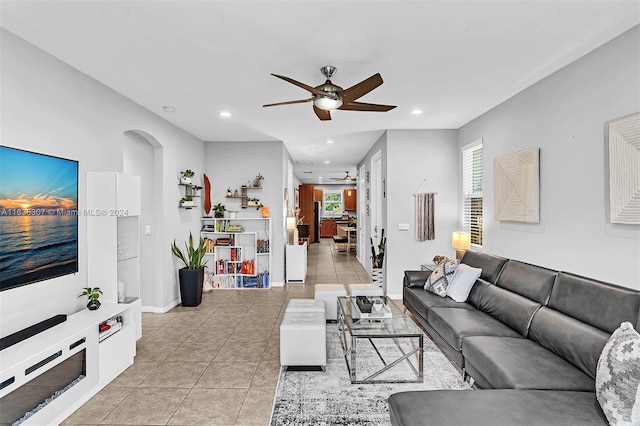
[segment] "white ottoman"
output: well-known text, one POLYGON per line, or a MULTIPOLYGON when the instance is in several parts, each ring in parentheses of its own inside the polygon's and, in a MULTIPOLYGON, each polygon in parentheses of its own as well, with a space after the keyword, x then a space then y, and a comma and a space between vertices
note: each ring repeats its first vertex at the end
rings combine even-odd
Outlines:
POLYGON ((324 301, 325 305, 325 315, 327 321, 337 321, 337 296, 346 296, 347 294, 346 288, 341 284, 316 284, 314 294, 314 299, 324 301))
POLYGON ((286 312, 280 326, 280 362, 282 366, 320 366, 324 368, 326 365, 326 326, 324 313, 318 312, 286 312))
POLYGON ((364 283, 360 284, 349 284, 348 287, 350 296, 383 296, 383 290, 378 285, 371 283, 364 283))
POLYGON ((324 301, 320 300, 310 299, 291 299, 288 304, 285 312, 320 312, 325 314, 325 305, 324 301))

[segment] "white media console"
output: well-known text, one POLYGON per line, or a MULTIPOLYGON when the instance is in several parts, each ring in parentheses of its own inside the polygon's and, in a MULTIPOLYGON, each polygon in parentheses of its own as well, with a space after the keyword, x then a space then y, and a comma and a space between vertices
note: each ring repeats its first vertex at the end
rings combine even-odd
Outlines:
POLYGON ((92 311, 85 309, 69 316, 66 321, 1 351, 0 356, 0 382, 4 386, 0 391, 0 398, 11 398, 11 393, 79 352, 85 349, 85 377, 34 414, 22 424, 27 425, 47 425, 60 423, 134 362, 136 347, 136 328, 132 304, 103 304, 98 310, 92 311), (121 328, 115 332, 99 334, 99 324, 116 317, 121 317, 121 328))

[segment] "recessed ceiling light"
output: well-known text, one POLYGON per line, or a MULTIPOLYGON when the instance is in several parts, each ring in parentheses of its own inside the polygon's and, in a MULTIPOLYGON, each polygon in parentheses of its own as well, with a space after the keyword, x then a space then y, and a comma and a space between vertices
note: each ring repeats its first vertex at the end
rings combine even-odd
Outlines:
POLYGON ((227 111, 224 111, 220 112, 219 116, 222 118, 229 118, 231 117, 231 113, 227 111))
POLYGON ((325 164, 330 164, 330 161, 329 160, 325 160, 324 163, 325 164))
POLYGON ((333 144, 334 142, 333 140, 329 139, 325 141, 327 142, 325 143, 329 144, 333 144))
POLYGON ((163 106, 163 110, 168 113, 172 113, 175 112, 175 108, 170 106, 163 106))
POLYGON ((411 111, 411 114, 414 115, 419 115, 423 113, 423 111, 419 109, 415 109, 411 111))

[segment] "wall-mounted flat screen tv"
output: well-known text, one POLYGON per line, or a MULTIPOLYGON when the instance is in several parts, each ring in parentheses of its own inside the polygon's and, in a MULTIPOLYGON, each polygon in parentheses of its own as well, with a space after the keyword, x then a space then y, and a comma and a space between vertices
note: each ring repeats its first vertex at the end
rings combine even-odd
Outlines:
POLYGON ((0 148, 0 291, 48 279, 78 272, 78 165, 77 161, 1 146, 0 148))

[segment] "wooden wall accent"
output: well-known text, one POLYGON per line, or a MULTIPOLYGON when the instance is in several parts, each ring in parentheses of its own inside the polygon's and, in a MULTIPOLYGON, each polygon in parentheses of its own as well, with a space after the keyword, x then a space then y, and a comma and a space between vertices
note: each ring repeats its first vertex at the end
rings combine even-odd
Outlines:
POLYGON ((309 225, 309 244, 314 243, 315 228, 314 219, 314 186, 304 184, 299 186, 299 204, 300 210, 299 217, 302 218, 302 222, 309 225))

